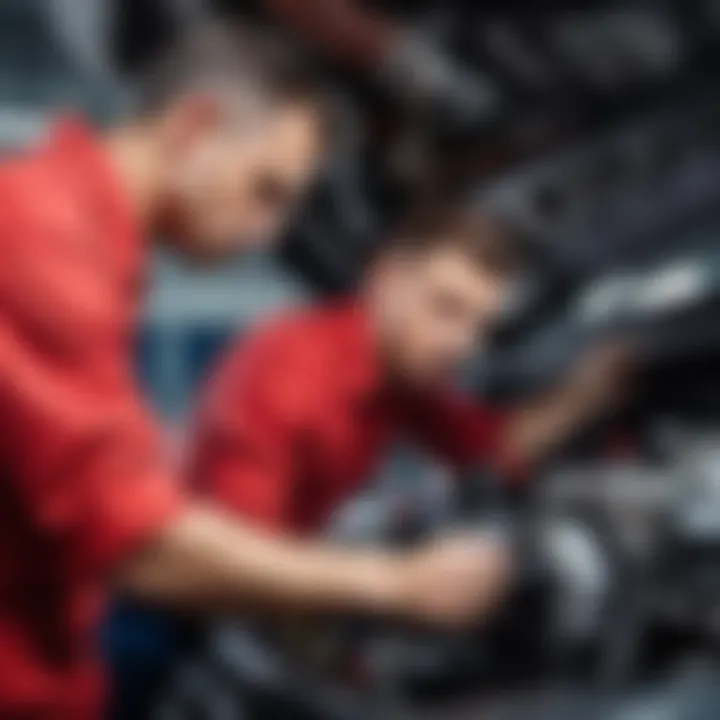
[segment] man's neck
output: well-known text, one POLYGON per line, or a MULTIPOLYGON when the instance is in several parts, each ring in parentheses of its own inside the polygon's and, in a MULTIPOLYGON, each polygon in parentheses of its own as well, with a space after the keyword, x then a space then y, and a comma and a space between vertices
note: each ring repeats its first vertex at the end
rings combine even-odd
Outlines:
POLYGON ((156 221, 160 214, 163 200, 163 174, 162 159, 157 144, 154 140, 151 129, 138 125, 128 125, 109 131, 104 140, 110 160, 125 191, 131 207, 137 218, 140 225, 145 231, 149 241, 153 240, 153 231, 156 221))

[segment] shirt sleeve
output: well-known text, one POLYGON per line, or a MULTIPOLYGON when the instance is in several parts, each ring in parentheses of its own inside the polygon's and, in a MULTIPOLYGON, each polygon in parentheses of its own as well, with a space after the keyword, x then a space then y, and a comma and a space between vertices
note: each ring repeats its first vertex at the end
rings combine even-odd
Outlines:
POLYGON ((301 370, 306 366, 301 348, 287 347, 282 331, 274 329, 239 345, 228 354, 211 380, 198 417, 195 448, 192 454, 191 471, 193 484, 224 506, 250 520, 277 531, 290 529, 292 522, 291 514, 299 484, 301 455, 301 428, 311 421, 314 405, 311 378, 301 370))
POLYGON ((41 246, 42 252, 22 253, 3 269, 0 279, 0 425, 3 431, 3 494, 16 504, 34 536, 53 549, 60 567, 73 578, 109 572, 151 538, 179 509, 182 500, 164 468, 162 445, 152 419, 144 409, 133 380, 129 324, 117 290, 101 271, 89 272, 87 264, 48 243, 41 246))
POLYGON ((405 409, 408 426, 423 446, 457 467, 466 467, 482 462, 496 466, 504 463, 503 456, 508 420, 508 414, 504 411, 480 405, 452 388, 442 388, 408 399, 405 409))

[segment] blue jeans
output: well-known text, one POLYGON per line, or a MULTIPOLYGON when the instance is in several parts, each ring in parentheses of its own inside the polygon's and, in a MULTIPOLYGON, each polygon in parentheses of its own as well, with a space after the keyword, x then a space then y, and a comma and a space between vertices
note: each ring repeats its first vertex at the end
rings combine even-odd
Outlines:
POLYGON ((180 658, 192 644, 195 636, 195 627, 192 622, 168 612, 146 607, 139 603, 121 600, 114 605, 104 625, 101 635, 102 652, 110 672, 110 692, 108 717, 114 720, 136 720, 147 717, 149 709, 163 686, 165 679, 180 658))

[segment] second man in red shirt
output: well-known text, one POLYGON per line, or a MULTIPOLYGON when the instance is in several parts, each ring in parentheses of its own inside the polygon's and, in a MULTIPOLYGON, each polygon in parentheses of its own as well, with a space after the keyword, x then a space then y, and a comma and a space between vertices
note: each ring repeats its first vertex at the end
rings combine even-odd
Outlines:
MULTIPOLYGON (((480 405, 452 388, 451 377, 497 318, 513 278, 515 259, 511 241, 488 219, 442 209, 429 211, 398 231, 382 248, 368 269, 358 295, 348 302, 303 310, 264 326, 230 350, 212 379, 199 411, 190 471, 193 483, 243 517, 283 532, 313 535, 323 528, 335 510, 371 477, 391 444, 403 434, 451 465, 460 469, 484 463, 515 477, 616 401, 623 374, 622 350, 603 348, 586 356, 561 386, 544 397, 510 412, 480 405)), ((489 606, 507 575, 504 563, 489 564, 486 588, 489 606)))

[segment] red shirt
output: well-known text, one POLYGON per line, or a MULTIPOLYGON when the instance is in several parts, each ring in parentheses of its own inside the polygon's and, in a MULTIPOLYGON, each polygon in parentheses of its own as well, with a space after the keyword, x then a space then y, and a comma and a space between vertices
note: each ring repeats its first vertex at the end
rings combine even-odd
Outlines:
POLYGON ((83 719, 98 717, 101 686, 94 638, 108 574, 124 557, 150 538, 177 508, 178 499, 163 470, 154 424, 140 404, 131 373, 131 346, 141 274, 142 246, 139 230, 100 145, 80 123, 66 123, 36 152, 0 165, 0 472, 0 718, 83 719))
POLYGON ((503 426, 498 414, 482 408, 448 388, 433 388, 420 393, 386 391, 366 319, 359 307, 347 306, 304 311, 264 327, 230 351, 213 378, 201 408, 190 472, 195 483, 238 512, 280 529, 306 533, 319 529, 338 505, 351 495, 376 469, 389 445, 402 433, 409 433, 425 448, 458 465, 472 464, 496 452, 503 426))

